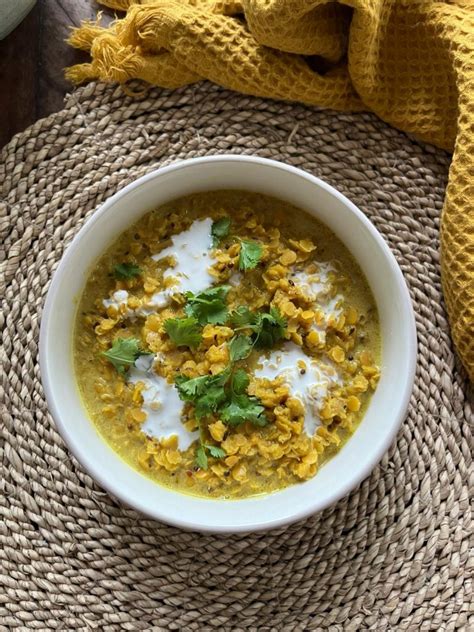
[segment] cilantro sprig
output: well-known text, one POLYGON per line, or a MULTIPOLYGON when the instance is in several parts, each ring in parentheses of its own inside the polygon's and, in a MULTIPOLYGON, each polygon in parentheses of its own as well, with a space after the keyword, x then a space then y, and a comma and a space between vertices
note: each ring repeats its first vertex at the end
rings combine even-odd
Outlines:
POLYGON ((181 318, 167 319, 164 323, 164 329, 176 346, 186 346, 190 348, 196 348, 200 343, 202 339, 201 331, 201 327, 197 319, 192 316, 181 318))
POLYGON ((204 325, 208 323, 215 324, 224 324, 228 317, 228 311, 226 303, 226 297, 230 289, 230 286, 223 285, 210 288, 202 292, 195 294, 191 292, 186 292, 185 296, 188 301, 184 309, 187 316, 195 318, 199 324, 204 325))
POLYGON ((229 319, 230 323, 237 329, 242 329, 246 327, 250 327, 254 321, 254 313, 246 306, 241 305, 231 312, 229 319))
POLYGON ((231 286, 218 286, 209 288, 199 293, 186 292, 185 295, 187 302, 184 308, 186 317, 180 318, 167 319, 164 324, 164 329, 176 346, 186 346, 190 348, 196 348, 200 343, 202 339, 201 331, 203 326, 208 323, 215 324, 224 324, 228 318, 228 311, 226 303, 226 296, 231 286))
POLYGON ((231 219, 228 217, 224 217, 212 223, 211 234, 213 242, 213 247, 216 247, 220 242, 223 239, 229 235, 231 223, 231 219))
POLYGON ((176 377, 175 382, 180 398, 184 401, 193 403, 195 408, 195 416, 199 420, 216 412, 228 398, 225 390, 225 386, 231 375, 231 368, 227 367, 225 370, 215 375, 208 375, 192 378, 182 375, 176 377))
POLYGON ((271 348, 277 342, 284 337, 286 325, 286 321, 277 308, 271 307, 268 313, 262 312, 258 312, 251 327, 254 333, 254 343, 257 348, 271 348))
POLYGON ((229 344, 229 349, 230 357, 233 362, 247 358, 250 354, 253 348, 271 348, 285 336, 286 321, 281 315, 278 309, 274 307, 270 308, 269 312, 251 312, 247 306, 240 306, 235 311, 230 314, 230 321, 238 331, 246 330, 251 332, 251 334, 238 334, 233 337, 229 344))
POLYGON ((241 240, 240 245, 240 251, 238 265, 240 271, 244 271, 254 269, 258 264, 262 257, 263 252, 263 248, 261 244, 257 242, 249 240, 241 240))
POLYGON ((248 357, 253 347, 253 343, 250 336, 240 334, 233 337, 229 344, 229 353, 231 362, 236 362, 244 359, 248 357))
POLYGON ((112 346, 108 351, 102 353, 101 355, 110 361, 119 374, 124 375, 130 366, 132 366, 140 355, 146 355, 150 353, 141 349, 141 344, 139 340, 135 338, 116 338, 112 346))
POLYGON ((202 424, 202 420, 206 417, 216 412, 223 405, 227 398, 225 386, 231 375, 231 367, 227 367, 223 372, 213 376, 206 375, 195 378, 191 378, 181 375, 176 377, 175 384, 180 397, 183 401, 193 403, 195 408, 195 415, 199 428, 199 445, 197 448, 195 458, 197 465, 203 469, 207 469, 208 465, 208 454, 214 458, 218 459, 226 456, 226 452, 222 448, 206 443, 202 424))
POLYGON ((222 448, 210 444, 206 444, 201 442, 196 451, 195 462, 201 469, 208 470, 208 454, 214 458, 219 459, 226 457, 226 452, 222 448))
POLYGON ((217 459, 225 457, 227 453, 221 448, 206 443, 202 423, 203 418, 216 412, 219 408, 226 400, 227 396, 224 387, 231 374, 231 368, 229 367, 222 372, 213 376, 202 376, 195 378, 191 378, 181 375, 176 377, 175 384, 180 397, 183 401, 193 403, 195 408, 195 415, 199 428, 199 445, 197 448, 195 458, 196 464, 203 469, 207 469, 208 465, 208 454, 217 459))
POLYGON ((257 426, 262 427, 266 425, 267 420, 264 414, 264 407, 257 398, 248 395, 247 390, 249 383, 249 377, 243 369, 237 369, 232 375, 229 384, 229 398, 225 405, 221 408, 220 413, 221 418, 227 425, 236 426, 246 421, 248 421, 257 426))
POLYGON ((139 276, 142 272, 141 268, 135 264, 131 263, 119 263, 113 267, 113 272, 116 278, 123 280, 130 279, 139 276))
POLYGON ((195 408, 195 416, 199 420, 212 414, 219 414, 224 422, 228 422, 232 425, 237 425, 249 421, 260 426, 265 425, 267 419, 263 417, 264 407, 260 405, 258 399, 246 393, 249 382, 249 378, 243 369, 233 370, 231 365, 223 371, 213 376, 203 376, 195 378, 189 378, 183 375, 177 376, 175 383, 180 397, 183 401, 192 402, 195 408), (234 407, 229 408, 233 403, 234 407))

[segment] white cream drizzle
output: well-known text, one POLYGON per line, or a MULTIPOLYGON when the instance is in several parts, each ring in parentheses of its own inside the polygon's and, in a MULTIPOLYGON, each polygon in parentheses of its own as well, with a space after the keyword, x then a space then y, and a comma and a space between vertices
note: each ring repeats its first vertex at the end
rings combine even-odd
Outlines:
POLYGON ((333 267, 329 264, 318 263, 318 272, 310 273, 303 271, 297 271, 292 277, 292 279, 305 295, 311 300, 315 301, 322 296, 326 295, 330 288, 329 276, 329 272, 333 271, 333 267))
POLYGON ((128 382, 134 384, 140 381, 144 386, 141 394, 143 399, 142 410, 147 416, 140 429, 147 435, 159 439, 165 439, 175 435, 178 440, 178 449, 183 452, 199 437, 199 432, 191 432, 183 425, 182 416, 184 402, 180 400, 177 390, 173 384, 169 384, 166 379, 156 374, 153 370, 153 366, 156 360, 160 360, 160 356, 142 355, 136 361, 134 366, 128 371, 128 382))
POLYGON ((306 355, 302 349, 292 342, 288 342, 280 349, 272 352, 269 356, 262 355, 258 361, 258 367, 255 372, 255 377, 273 380, 281 376, 289 388, 291 395, 301 401, 305 409, 304 429, 308 436, 312 436, 321 423, 319 412, 331 388, 342 382, 334 366, 319 361, 306 355))
POLYGON ((114 307, 119 312, 122 305, 127 305, 129 295, 126 290, 116 290, 109 299, 104 299, 102 302, 105 308, 114 307))
POLYGON ((173 294, 171 290, 173 288, 169 288, 155 293, 150 297, 146 297, 142 303, 140 307, 135 310, 135 313, 137 316, 146 317, 160 309, 166 306, 169 302, 173 294))
POLYGON ((316 265, 318 265, 318 271, 312 274, 305 271, 299 271, 293 274, 291 278, 295 284, 302 292, 306 296, 313 302, 313 308, 322 311, 324 322, 318 325, 314 323, 311 329, 317 332, 322 343, 325 343, 326 337, 326 330, 331 319, 338 319, 342 313, 343 295, 337 294, 333 297, 329 298, 329 294, 332 286, 329 277, 329 272, 335 272, 335 268, 331 262, 321 262, 316 265))
POLYGON ((195 220, 189 229, 171 237, 172 245, 152 257, 156 262, 170 256, 175 264, 166 270, 163 275, 164 280, 172 278, 176 283, 165 290, 153 294, 150 300, 150 306, 159 308, 167 305, 172 295, 189 291, 196 293, 201 292, 213 284, 215 280, 208 271, 215 261, 212 255, 212 238, 211 234, 213 219, 208 218, 201 220, 195 220))

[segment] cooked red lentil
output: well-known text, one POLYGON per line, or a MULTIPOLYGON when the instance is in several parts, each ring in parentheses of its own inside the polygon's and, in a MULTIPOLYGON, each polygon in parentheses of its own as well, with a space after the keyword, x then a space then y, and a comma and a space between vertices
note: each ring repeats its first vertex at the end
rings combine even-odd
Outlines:
POLYGON ((377 311, 365 278, 347 250, 328 228, 292 205, 262 195, 231 190, 191 195, 152 211, 127 230, 96 264, 89 277, 79 303, 74 342, 76 374, 85 407, 102 436, 125 461, 160 484, 202 496, 237 498, 268 492, 311 478, 357 427, 379 378, 380 341, 377 311))

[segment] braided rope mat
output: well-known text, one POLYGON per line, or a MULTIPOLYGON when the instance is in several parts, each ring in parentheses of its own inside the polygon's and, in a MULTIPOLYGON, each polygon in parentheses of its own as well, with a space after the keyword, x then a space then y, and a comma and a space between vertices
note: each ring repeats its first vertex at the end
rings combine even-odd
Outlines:
POLYGON ((340 114, 236 95, 205 83, 172 93, 156 90, 134 99, 116 88, 93 83, 70 96, 64 110, 41 121, 13 139, 3 152, 3 204, 0 218, 3 346, 1 451, 0 548, 0 629, 83 630, 251 630, 255 631, 466 630, 473 625, 468 568, 470 517, 468 478, 471 461, 469 423, 471 416, 464 375, 453 354, 442 297, 439 274, 438 229, 449 160, 445 153, 412 140, 368 114, 340 114), (330 182, 357 203, 385 236, 406 275, 416 309, 419 338, 419 362, 410 411, 395 444, 374 472, 347 498, 318 515, 290 527, 259 535, 215 536, 183 532, 145 518, 104 493, 69 454, 55 428, 44 401, 37 362, 39 320, 50 277, 70 240, 93 210, 119 188, 159 166, 181 158, 228 152, 259 154, 300 166, 330 182))

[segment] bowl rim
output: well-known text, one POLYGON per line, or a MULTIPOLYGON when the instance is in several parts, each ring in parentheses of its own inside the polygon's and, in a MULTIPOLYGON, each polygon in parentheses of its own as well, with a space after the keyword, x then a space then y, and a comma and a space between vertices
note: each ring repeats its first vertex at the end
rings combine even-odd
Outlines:
MULTIPOLYGON (((405 279, 394 255, 380 233, 360 209, 343 194, 323 180, 302 169, 276 160, 242 154, 216 154, 207 156, 180 160, 154 170, 136 179, 105 200, 84 223, 65 250, 52 277, 41 316, 39 340, 39 359, 40 375, 48 408, 59 432, 68 449, 98 484, 127 506, 131 507, 152 518, 186 530, 215 533, 244 533, 266 531, 302 520, 334 504, 353 490, 368 476, 390 447, 406 415, 415 379, 417 353, 416 323, 411 299, 405 279), (185 517, 171 519, 157 507, 151 508, 139 499, 130 500, 129 496, 105 474, 103 469, 80 450, 71 436, 59 407, 56 402, 54 384, 49 371, 48 356, 49 321, 57 300, 62 275, 69 265, 69 261, 87 233, 93 229, 96 222, 112 208, 122 198, 150 181, 172 172, 178 172, 195 165, 233 161, 244 162, 274 167, 305 179, 335 197, 355 215, 376 242, 389 264, 397 286, 403 312, 406 318, 407 354, 406 360, 407 366, 401 395, 396 413, 392 413, 392 423, 379 447, 349 481, 326 499, 318 502, 317 498, 295 513, 252 525, 239 525, 232 527, 210 524, 204 521, 189 520, 185 517)), ((241 499, 229 500, 213 498, 213 502, 227 502, 238 503, 241 499)), ((186 495, 176 490, 171 490, 179 497, 186 495)), ((125 461, 127 467, 134 469, 125 461)), ((99 440, 106 442, 98 435, 99 440)))

